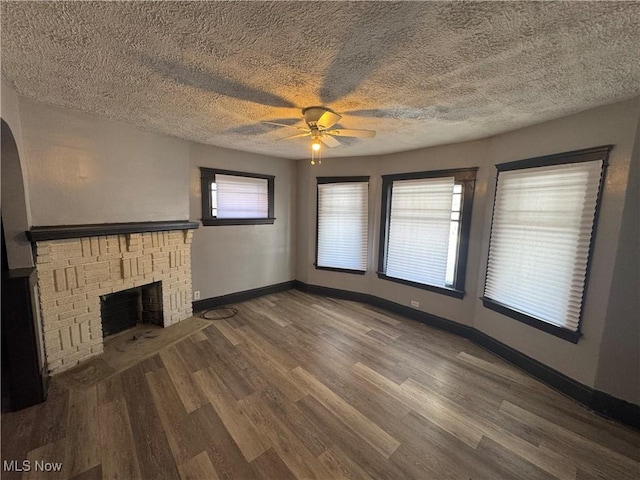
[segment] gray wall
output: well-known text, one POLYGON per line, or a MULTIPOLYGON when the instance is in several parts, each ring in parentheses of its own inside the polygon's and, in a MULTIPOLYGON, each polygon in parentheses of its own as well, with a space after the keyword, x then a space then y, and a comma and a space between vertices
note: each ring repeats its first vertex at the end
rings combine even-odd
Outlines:
POLYGON ((640 214, 638 210, 640 203, 640 125, 639 123, 629 175, 629 181, 613 275, 613 279, 606 318, 606 322, 601 345, 596 384, 598 389, 633 403, 640 404, 640 214))
POLYGON ((32 219, 32 226, 85 224, 188 219, 189 213, 189 199, 187 195, 189 182, 188 142, 144 131, 129 125, 73 111, 41 104, 20 98, 20 108, 32 219))
MULTIPOLYGON (((293 280, 295 255, 295 162, 203 145, 145 131, 121 122, 113 121, 74 111, 36 103, 18 96, 17 103, 24 140, 22 159, 25 166, 33 226, 86 224, 190 219, 199 222, 201 215, 199 165, 275 175, 276 196, 275 200, 276 220, 274 225, 200 227, 194 234, 192 255, 193 289, 201 292, 202 299, 293 280)), ((20 225, 19 231, 24 232, 30 225, 20 225)))
POLYGON ((191 179, 191 220, 201 220, 200 167, 220 168, 245 172, 275 175, 275 222, 271 225, 203 226, 194 233, 193 248, 197 255, 192 263, 193 290, 200 290, 203 299, 294 280, 295 273, 295 161, 275 158, 193 143, 190 147, 191 179))
POLYGON ((11 269, 33 267, 33 262, 31 246, 25 234, 30 224, 30 212, 28 200, 26 179, 23 166, 23 154, 22 127, 17 95, 3 76, 1 90, 0 115, 9 128, 3 128, 2 132, 1 155, 1 182, 2 214, 9 266, 11 269))
MULTIPOLYGON (((495 137, 490 140, 490 163, 496 163, 608 144, 613 144, 614 148, 610 154, 597 228, 588 284, 582 318, 582 331, 584 335, 575 345, 484 308, 478 298, 474 314, 474 324, 476 328, 584 384, 591 387, 595 386, 602 337, 605 325, 618 243, 627 188, 629 168, 640 111, 639 98, 634 100, 599 108, 495 137)), ((489 240, 491 205, 486 205, 482 244, 481 266, 477 280, 478 286, 483 284, 489 240)), ((488 184, 488 191, 493 195, 494 181, 488 184)))
MULTIPOLYGON (((368 293, 405 305, 414 299, 420 302, 419 309, 464 324, 471 325, 493 337, 591 387, 595 386, 601 347, 612 285, 618 244, 622 239, 620 231, 627 188, 629 166, 640 113, 640 98, 603 107, 483 140, 376 157, 364 157, 326 160, 321 167, 311 167, 306 161, 298 164, 298 239, 297 278, 307 283, 368 293), (606 180, 583 319, 584 337, 575 345, 484 308, 479 298, 482 294, 486 264, 495 178, 495 164, 503 162, 595 146, 614 143, 606 180), (376 278, 379 227, 381 174, 463 167, 480 166, 474 199, 465 299, 459 300, 376 278), (316 217, 315 176, 364 175, 370 174, 369 270, 364 277, 323 271, 314 269, 316 217)), ((622 296, 616 300, 620 308, 631 308, 638 296, 622 296)), ((621 322, 619 327, 611 326, 616 335, 625 335, 624 326, 621 322)), ((619 275, 622 280, 629 272, 620 271, 619 275)), ((638 396, 629 400, 640 403, 638 396)), ((623 238, 633 238, 631 233, 623 238)), ((623 372, 622 378, 631 372, 623 372)))
MULTIPOLYGON (((379 236, 381 193, 381 175, 395 173, 469 167, 478 166, 478 158, 487 158, 488 146, 487 141, 478 141, 381 156, 331 159, 326 160, 319 166, 311 166, 309 162, 301 161, 298 166, 298 236, 297 279, 306 283, 372 294, 405 305, 410 305, 411 300, 419 301, 421 310, 465 324, 471 325, 476 294, 474 281, 467 282, 467 296, 461 300, 379 279, 376 274, 379 236), (316 176, 346 176, 351 175, 370 175, 369 198, 369 233, 368 270, 364 276, 341 273, 315 269, 316 215, 316 176)), ((467 277, 475 280, 479 261, 481 232, 486 183, 482 178, 489 175, 489 169, 480 169, 473 210, 467 277)))

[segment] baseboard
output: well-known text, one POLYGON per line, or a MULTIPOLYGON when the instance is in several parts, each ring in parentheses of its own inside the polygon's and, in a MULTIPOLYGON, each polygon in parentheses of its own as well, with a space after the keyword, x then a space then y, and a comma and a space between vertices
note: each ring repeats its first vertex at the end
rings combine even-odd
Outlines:
POLYGON ((634 427, 640 429, 640 406, 631 403, 612 396, 604 392, 595 390, 593 396, 590 407, 595 411, 604 416, 621 422, 634 427))
POLYGON ((556 370, 526 355, 482 332, 472 327, 465 325, 368 294, 308 284, 295 280, 294 288, 305 292, 369 304, 466 338, 488 350, 543 382, 603 416, 636 428, 640 428, 640 406, 630 403, 584 385, 556 370))
POLYGON ((295 288, 295 281, 289 281, 280 283, 257 288, 215 297, 199 300, 192 303, 194 312, 198 312, 209 309, 234 303, 238 303, 262 296, 285 291, 295 288))

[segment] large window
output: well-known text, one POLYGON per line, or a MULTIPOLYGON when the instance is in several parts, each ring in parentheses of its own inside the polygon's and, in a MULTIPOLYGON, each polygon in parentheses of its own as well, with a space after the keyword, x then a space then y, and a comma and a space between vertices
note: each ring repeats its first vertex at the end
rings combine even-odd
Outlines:
POLYGON ((591 149, 497 165, 498 173, 483 303, 487 307, 533 326, 575 343, 580 336, 580 321, 600 190, 609 147, 591 149))
POLYGON ((367 268, 368 220, 368 187, 369 177, 318 177, 317 198, 317 247, 316 268, 364 274, 367 268))
POLYGON ((383 176, 381 232, 378 277, 460 298, 464 297, 464 287, 472 202, 477 168, 389 175, 383 176))
POLYGON ((203 225, 235 225, 258 224, 272 224, 274 220, 274 176, 240 172, 207 168, 201 167, 202 219, 203 225))

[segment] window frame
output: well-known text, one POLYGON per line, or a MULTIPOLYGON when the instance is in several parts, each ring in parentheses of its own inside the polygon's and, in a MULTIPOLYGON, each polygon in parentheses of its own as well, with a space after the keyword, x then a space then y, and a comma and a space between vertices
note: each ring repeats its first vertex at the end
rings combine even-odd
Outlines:
MULTIPOLYGON (((322 184, 339 183, 367 183, 367 190, 368 194, 367 199, 368 204, 367 207, 369 207, 370 179, 370 176, 343 176, 339 177, 333 176, 331 177, 316 177, 317 182, 316 187, 316 226, 315 249, 315 256, 314 267, 318 270, 322 270, 342 273, 346 273, 360 275, 365 275, 367 270, 361 270, 340 268, 334 267, 318 266, 319 234, 319 191, 318 186, 322 184)), ((367 227, 369 229, 369 221, 367 227)), ((369 208, 368 209, 368 213, 370 213, 369 208)))
POLYGON ((396 174, 382 175, 382 194, 377 277, 382 279, 445 295, 459 299, 465 298, 465 291, 466 271, 468 258, 469 236, 471 225, 473 201, 478 167, 416 172, 396 174), (386 276, 385 268, 387 257, 387 242, 389 234, 393 181, 437 178, 441 177, 454 177, 454 184, 462 184, 462 200, 460 220, 459 240, 454 283, 452 288, 432 285, 386 276))
POLYGON ((602 160, 602 171, 597 196, 586 267, 584 285, 577 330, 573 331, 550 323, 520 311, 516 310, 509 306, 484 296, 484 291, 486 287, 489 256, 489 250, 491 243, 491 233, 486 255, 485 272, 485 278, 483 286, 483 295, 480 299, 484 307, 542 331, 575 344, 582 336, 582 324, 585 299, 587 295, 594 248, 596 241, 597 228, 605 180, 608 164, 608 156, 614 145, 602 146, 519 160, 495 165, 496 169, 496 180, 493 195, 493 202, 491 220, 491 231, 493 230, 493 223, 495 212, 495 206, 499 174, 505 171, 522 170, 532 168, 579 163, 602 160))
POLYGON ((256 225, 273 224, 276 219, 274 213, 275 176, 269 175, 252 173, 205 167, 200 167, 201 179, 202 225, 207 226, 230 225, 256 225), (267 180, 268 198, 268 216, 257 218, 218 218, 211 215, 212 206, 211 197, 211 184, 215 182, 215 178, 216 174, 262 179, 267 180))

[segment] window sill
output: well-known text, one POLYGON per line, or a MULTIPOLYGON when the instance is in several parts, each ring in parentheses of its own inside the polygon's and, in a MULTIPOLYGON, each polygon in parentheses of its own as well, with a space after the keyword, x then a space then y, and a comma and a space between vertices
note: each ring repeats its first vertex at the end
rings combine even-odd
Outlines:
POLYGON ((514 319, 535 328, 572 343, 577 344, 579 339, 583 335, 579 332, 575 332, 552 324, 513 309, 503 304, 490 299, 486 297, 481 297, 484 307, 514 319))
POLYGON ((390 277, 385 274, 381 272, 377 272, 378 278, 409 286, 420 289, 442 294, 448 296, 460 299, 464 299, 465 292, 463 291, 442 287, 424 284, 407 280, 390 277))
POLYGON ((314 265, 317 270, 322 270, 342 273, 346 273, 360 275, 365 275, 366 271, 362 270, 347 269, 331 267, 319 266, 315 264, 314 265))
POLYGON ((256 225, 273 224, 276 218, 236 218, 238 219, 230 218, 223 218, 219 219, 213 218, 211 219, 202 219, 202 224, 205 226, 234 225, 256 225))

